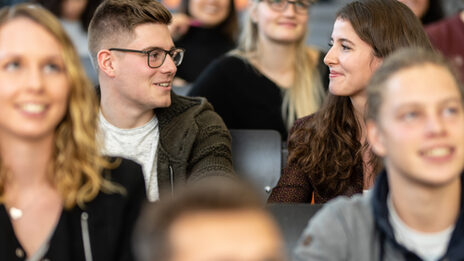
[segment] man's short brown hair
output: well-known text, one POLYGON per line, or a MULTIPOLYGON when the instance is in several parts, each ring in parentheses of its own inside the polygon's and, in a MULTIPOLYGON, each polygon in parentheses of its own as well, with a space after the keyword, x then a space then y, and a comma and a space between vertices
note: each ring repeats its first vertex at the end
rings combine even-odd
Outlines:
POLYGON ((131 40, 135 27, 141 24, 150 23, 163 24, 167 25, 171 23, 172 15, 162 4, 155 0, 105 0, 96 10, 90 22, 88 33, 89 33, 89 50, 94 64, 98 65, 97 55, 100 50, 106 48, 110 48, 109 44, 118 43, 131 40))

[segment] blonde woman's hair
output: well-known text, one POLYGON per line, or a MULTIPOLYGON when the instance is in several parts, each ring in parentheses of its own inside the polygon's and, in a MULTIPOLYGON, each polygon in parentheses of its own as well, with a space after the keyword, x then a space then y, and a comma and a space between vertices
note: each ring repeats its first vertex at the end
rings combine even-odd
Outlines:
MULTIPOLYGON (((296 118, 300 118, 313 113, 317 111, 323 101, 325 94, 322 84, 320 74, 317 68, 317 60, 314 55, 311 55, 305 43, 306 33, 295 44, 296 54, 294 68, 295 75, 293 85, 287 89, 281 88, 284 93, 281 111, 288 130, 292 126, 296 118)), ((250 14, 257 8, 258 0, 253 0, 247 12, 244 16, 243 27, 239 39, 238 47, 230 52, 231 55, 234 55, 246 60, 253 58, 259 55, 258 44, 258 27, 256 23, 252 21, 250 14)))
MULTIPOLYGON (((101 173, 104 168, 113 168, 118 163, 111 163, 100 154, 100 149, 96 139, 98 108, 96 94, 86 76, 76 52, 69 38, 57 19, 49 12, 43 8, 32 4, 20 4, 12 7, 6 7, 0 10, 0 27, 8 22, 18 18, 24 18, 29 19, 43 27, 58 41, 62 48, 62 56, 64 61, 66 74, 70 85, 69 103, 64 117, 55 130, 55 136, 52 160, 49 166, 49 180, 62 197, 65 209, 69 209, 77 205, 82 206, 96 197, 99 191, 110 192, 122 191, 120 187, 103 178, 101 173)), ((3 201, 5 186, 9 175, 0 157, 0 202, 3 201)))

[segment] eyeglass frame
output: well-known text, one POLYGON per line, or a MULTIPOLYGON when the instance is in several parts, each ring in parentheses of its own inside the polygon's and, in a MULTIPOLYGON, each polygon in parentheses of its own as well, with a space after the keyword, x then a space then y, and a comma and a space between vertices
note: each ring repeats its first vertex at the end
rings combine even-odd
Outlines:
POLYGON ((282 12, 286 10, 288 8, 289 4, 293 4, 295 8, 295 12, 300 14, 304 14, 307 13, 312 4, 316 3, 315 2, 314 0, 308 0, 308 4, 304 11, 305 12, 299 12, 297 6, 296 6, 298 2, 301 2, 301 0, 300 1, 296 0, 291 1, 289 0, 280 0, 285 2, 285 4, 282 9, 276 9, 274 5, 274 8, 271 2, 273 0, 258 0, 261 2, 266 2, 271 9, 277 12, 282 12))
POLYGON ((166 50, 162 48, 156 47, 147 51, 130 49, 120 48, 110 48, 107 50, 112 51, 128 52, 145 54, 147 57, 147 63, 148 67, 153 68, 153 69, 161 67, 164 63, 168 54, 171 58, 172 60, 173 56, 170 54, 174 51, 178 51, 181 56, 181 58, 179 64, 174 65, 178 66, 182 63, 185 51, 186 50, 182 48, 178 48, 174 47, 169 50, 166 50), (164 57, 160 65, 158 66, 151 66, 149 61, 150 59, 150 53, 156 50, 161 51, 163 51, 164 55, 164 57))

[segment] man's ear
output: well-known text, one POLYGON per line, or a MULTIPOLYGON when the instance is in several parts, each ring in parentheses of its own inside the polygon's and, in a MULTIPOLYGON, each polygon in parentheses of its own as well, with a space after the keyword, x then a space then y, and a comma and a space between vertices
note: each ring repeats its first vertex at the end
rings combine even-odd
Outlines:
POLYGON ((115 70, 115 64, 114 55, 109 50, 105 49, 98 51, 97 56, 98 66, 100 71, 108 76, 108 77, 113 78, 115 75, 114 68, 115 70))
POLYGON ((367 132, 367 138, 369 145, 370 143, 371 148, 375 154, 381 157, 384 157, 386 153, 385 141, 381 128, 378 123, 372 120, 367 120, 366 124, 367 132))

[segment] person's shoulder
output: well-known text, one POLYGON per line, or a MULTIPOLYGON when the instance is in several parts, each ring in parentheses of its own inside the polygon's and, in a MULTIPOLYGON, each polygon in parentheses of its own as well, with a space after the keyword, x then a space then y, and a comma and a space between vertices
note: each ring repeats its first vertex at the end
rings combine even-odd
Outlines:
POLYGON ((372 209, 370 197, 373 196, 369 194, 365 195, 361 194, 358 194, 351 197, 351 198, 344 196, 337 197, 325 204, 324 208, 320 211, 322 215, 327 215, 352 221, 347 223, 359 222, 360 220, 371 219, 372 217, 372 209))
POLYGON ((370 199, 371 195, 363 195, 359 194, 349 198, 345 196, 340 196, 326 203, 322 209, 316 213, 309 224, 307 229, 317 234, 320 233, 326 234, 319 229, 322 228, 330 229, 335 234, 344 234, 356 237, 356 235, 364 235, 369 231, 365 231, 374 226, 374 220, 372 206, 370 199))
POLYGON ((289 133, 292 133, 302 128, 306 125, 314 120, 314 114, 310 114, 310 115, 305 116, 296 120, 291 128, 289 133))
POLYGON ((215 68, 231 70, 235 70, 245 68, 249 66, 250 65, 248 61, 245 57, 242 57, 232 52, 233 53, 228 53, 218 58, 211 63, 210 67, 215 68))
POLYGON ((174 93, 173 92, 171 96, 172 98, 172 103, 171 105, 172 109, 175 109, 180 113, 184 112, 188 110, 198 111, 207 110, 213 110, 212 106, 211 105, 207 100, 207 99, 203 97, 199 97, 181 96, 174 93))
POLYGON ((457 14, 457 15, 438 21, 430 24, 425 27, 425 30, 429 37, 433 41, 438 41, 442 38, 451 33, 451 34, 455 32, 452 31, 455 26, 458 30, 459 29, 463 27, 463 23, 460 17, 460 13, 457 14))

